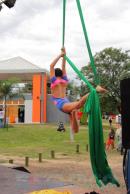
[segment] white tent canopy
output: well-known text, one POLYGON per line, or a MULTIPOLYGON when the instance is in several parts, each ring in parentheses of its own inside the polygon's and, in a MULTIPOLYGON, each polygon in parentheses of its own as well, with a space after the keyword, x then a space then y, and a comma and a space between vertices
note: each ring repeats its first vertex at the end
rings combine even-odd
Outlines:
POLYGON ((35 65, 30 62, 26 60, 21 57, 14 57, 16 58, 12 58, 7 60, 0 61, 0 80, 9 79, 7 78, 13 77, 17 77, 21 79, 23 81, 25 81, 32 80, 32 76, 35 74, 43 73, 47 73, 48 75, 48 71, 44 69, 39 67, 40 66, 35 65))

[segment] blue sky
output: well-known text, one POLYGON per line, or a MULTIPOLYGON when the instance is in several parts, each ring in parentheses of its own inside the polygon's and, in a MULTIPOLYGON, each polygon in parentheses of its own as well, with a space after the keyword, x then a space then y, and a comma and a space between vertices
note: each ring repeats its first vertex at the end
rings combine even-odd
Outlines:
MULTIPOLYGON (((62 38, 62 0, 17 0, 14 8, 8 9, 5 5, 0 13, 0 19, 1 23, 0 28, 0 56, 1 60, 8 59, 13 57, 20 56, 41 67, 45 68, 49 70, 49 65, 55 56, 59 54, 61 46, 62 38)), ((93 55, 98 52, 107 47, 112 47, 121 48, 125 50, 130 50, 130 30, 129 26, 130 22, 130 1, 128 0, 81 0, 81 5, 82 7, 89 38, 92 51, 93 55)), ((66 27, 66 46, 67 54, 78 67, 80 68, 88 63, 89 59, 86 47, 81 25, 75 0, 67 0, 66 27)), ((67 65, 67 70, 70 75, 74 77, 75 73, 67 65)), ((60 67, 60 61, 59 64, 60 67)))

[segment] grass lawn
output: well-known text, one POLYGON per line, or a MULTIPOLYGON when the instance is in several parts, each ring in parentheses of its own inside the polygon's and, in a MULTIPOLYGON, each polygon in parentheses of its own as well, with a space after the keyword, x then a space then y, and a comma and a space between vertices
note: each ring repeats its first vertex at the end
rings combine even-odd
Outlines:
MULTIPOLYGON (((74 156, 76 153, 76 145, 79 144, 80 146, 80 150, 81 154, 85 154, 86 152, 86 146, 88 143, 88 130, 86 126, 82 126, 80 127, 80 131, 79 133, 75 135, 75 142, 70 142, 69 126, 65 126, 66 128, 66 132, 57 132, 57 125, 55 124, 44 124, 42 125, 13 125, 8 128, 8 132, 5 127, 5 129, 1 128, 0 131, 0 153, 1 155, 14 156, 21 156, 23 157, 28 156, 33 158, 37 157, 38 153, 43 153, 43 158, 50 158, 50 151, 53 150, 57 153, 64 154, 71 156, 74 156)), ((108 132, 108 121, 104 123, 104 142, 105 142, 108 132)))

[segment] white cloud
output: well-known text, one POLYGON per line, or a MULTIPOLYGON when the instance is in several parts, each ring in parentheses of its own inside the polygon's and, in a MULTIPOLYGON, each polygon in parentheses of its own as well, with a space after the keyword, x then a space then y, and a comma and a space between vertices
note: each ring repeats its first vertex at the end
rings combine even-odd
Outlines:
MULTIPOLYGON (((1 60, 4 59, 16 56, 20 56, 42 67, 49 69, 49 65, 51 61, 60 51, 62 39, 62 0, 53 0, 49 1, 45 0, 17 0, 14 8, 8 9, 5 5, 0 14, 1 25, 0 26, 0 46, 1 52, 0 54, 1 60)), ((98 52, 107 47, 114 46, 112 47, 122 48, 126 50, 130 48, 130 31, 129 27, 130 19, 130 14, 129 10, 130 4, 129 0, 122 1, 124 0, 99 0, 101 1, 93 0, 89 1, 81 0, 81 3, 86 24, 91 47, 93 53, 98 52)), ((67 2, 66 25, 66 38, 65 36, 66 43, 66 47, 68 55, 76 64, 79 68, 88 63, 89 59, 84 38, 81 24, 78 13, 77 7, 75 1, 70 0, 67 2)), ((71 76, 76 74, 67 66, 68 71, 71 76)))

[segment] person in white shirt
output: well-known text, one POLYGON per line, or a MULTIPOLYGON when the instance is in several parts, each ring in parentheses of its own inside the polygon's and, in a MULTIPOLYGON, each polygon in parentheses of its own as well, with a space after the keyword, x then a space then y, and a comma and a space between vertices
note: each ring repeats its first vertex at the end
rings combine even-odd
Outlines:
POLYGON ((121 124, 118 124, 119 127, 117 128, 116 133, 117 145, 116 148, 117 146, 117 151, 121 151, 122 145, 122 128, 121 124))

